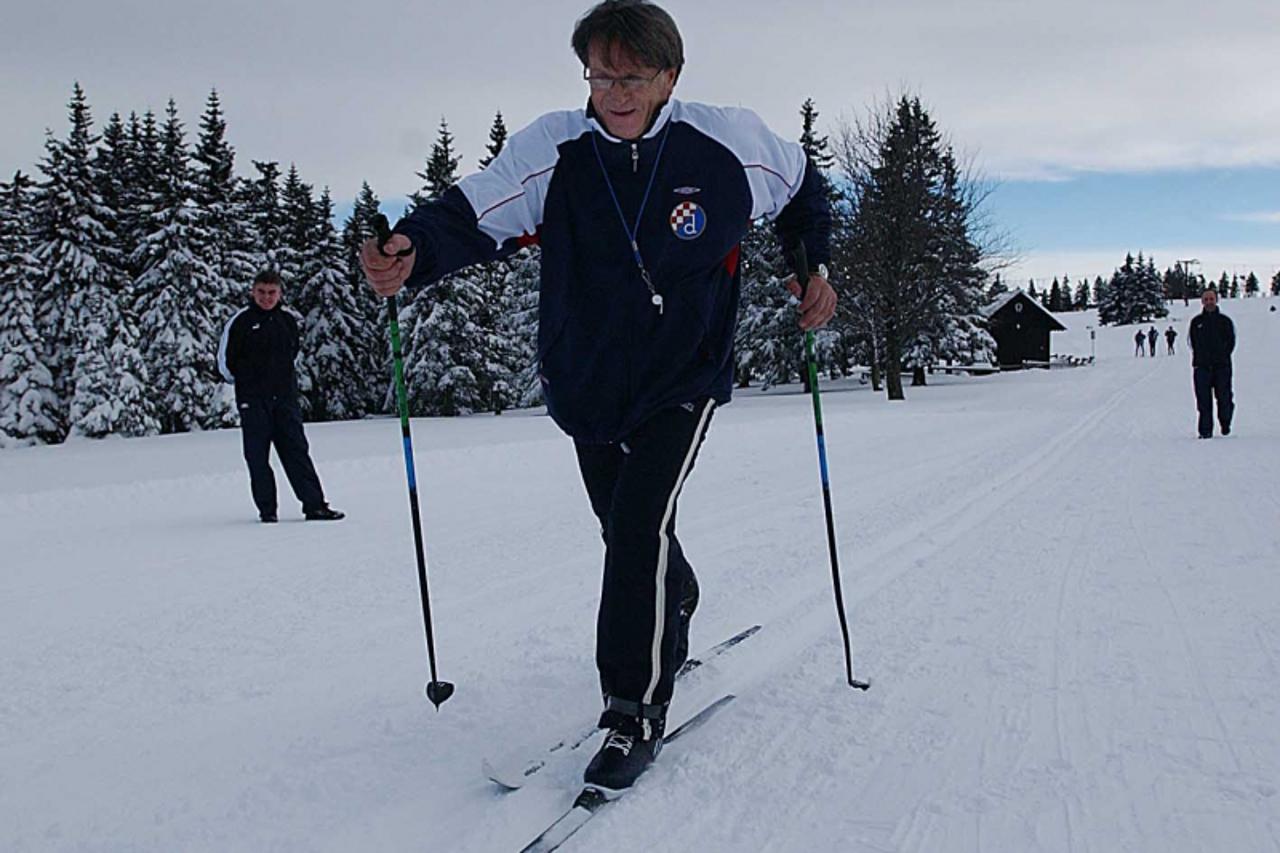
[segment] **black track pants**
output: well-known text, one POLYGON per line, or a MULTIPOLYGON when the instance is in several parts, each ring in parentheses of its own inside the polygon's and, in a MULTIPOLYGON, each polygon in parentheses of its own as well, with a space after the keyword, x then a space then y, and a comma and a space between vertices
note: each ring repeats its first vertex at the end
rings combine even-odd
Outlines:
POLYGON ((323 508, 326 504, 319 479, 309 454, 309 446, 304 433, 301 414, 296 401, 283 398, 240 400, 238 407, 241 421, 244 455, 249 471, 253 499, 260 513, 276 513, 277 497, 275 480, 269 460, 270 447, 274 446, 295 495, 302 505, 304 512, 323 508))
POLYGON ((1194 367, 1194 386, 1199 416, 1198 425, 1199 434, 1203 436, 1211 436, 1213 432, 1214 410, 1214 400, 1216 396, 1218 421, 1220 426, 1224 431, 1230 428, 1234 411, 1232 384, 1232 367, 1228 365, 1215 367, 1194 367))
POLYGON ((596 658, 605 695, 650 706, 669 703, 673 689, 680 602, 685 581, 694 574, 675 535, 677 498, 691 470, 710 421, 715 402, 709 399, 659 412, 619 443, 603 445, 575 443, 580 468, 594 514, 599 518, 606 547, 602 593, 598 616, 596 658))

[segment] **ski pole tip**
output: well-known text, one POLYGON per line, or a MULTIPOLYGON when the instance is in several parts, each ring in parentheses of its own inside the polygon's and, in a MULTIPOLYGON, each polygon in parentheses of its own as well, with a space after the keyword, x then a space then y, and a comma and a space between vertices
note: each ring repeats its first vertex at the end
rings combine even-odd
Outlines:
POLYGON ((453 695, 455 688, 452 683, 441 681, 432 681, 427 684, 425 692, 427 697, 439 711, 441 705, 453 695))
POLYGON ((867 691, 871 685, 869 681, 861 681, 854 679, 855 680, 850 680, 849 685, 856 689, 867 691))

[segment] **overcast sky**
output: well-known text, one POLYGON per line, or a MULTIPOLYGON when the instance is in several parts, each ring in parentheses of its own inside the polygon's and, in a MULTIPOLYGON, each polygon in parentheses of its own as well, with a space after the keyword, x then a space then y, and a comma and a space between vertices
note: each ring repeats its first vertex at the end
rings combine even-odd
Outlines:
MULTIPOLYGON (((1104 257, 1127 248, 1161 248, 1160 264, 1197 251, 1209 267, 1248 263, 1269 274, 1280 267, 1280 6, 1276 0, 1077 0, 1071 3, 1024 0, 924 0, 780 3, 775 0, 667 0, 685 38, 687 66, 676 92, 681 99, 752 106, 782 135, 798 136, 798 106, 807 96, 816 99, 826 130, 890 92, 919 92, 943 130, 986 174, 1001 181, 992 209, 1020 242, 1026 274, 1044 276, 1063 253, 1104 257), (1219 178, 1250 174, 1248 197, 1222 198, 1219 178), (1182 228, 1161 229, 1146 205, 1183 210, 1182 228)), ((256 158, 295 162, 307 182, 329 186, 338 202, 351 199, 364 179, 389 202, 412 191, 442 116, 448 119, 468 171, 475 169, 496 109, 514 130, 547 110, 581 106, 587 96, 568 36, 587 4, 576 0, 385 3, 146 0, 59 0, 48 5, 4 0, 0 82, 0 170, 32 169, 40 155, 44 128, 65 133, 65 105, 73 80, 85 86, 98 122, 114 111, 157 110, 174 96, 193 137, 207 93, 218 88, 242 174, 256 158)))

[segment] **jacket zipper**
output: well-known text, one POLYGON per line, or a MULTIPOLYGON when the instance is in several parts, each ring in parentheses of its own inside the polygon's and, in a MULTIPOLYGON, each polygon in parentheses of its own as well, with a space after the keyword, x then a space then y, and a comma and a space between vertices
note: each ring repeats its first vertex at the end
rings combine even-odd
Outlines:
POLYGON ((639 159, 638 144, 634 142, 631 145, 631 155, 633 174, 638 172, 639 159))

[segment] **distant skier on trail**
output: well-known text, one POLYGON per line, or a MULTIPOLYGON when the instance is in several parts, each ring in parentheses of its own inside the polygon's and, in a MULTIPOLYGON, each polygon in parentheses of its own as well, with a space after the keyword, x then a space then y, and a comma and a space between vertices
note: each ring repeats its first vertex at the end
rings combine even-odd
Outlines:
POLYGON ((1158 337, 1158 333, 1153 324, 1149 329, 1148 334, 1149 351, 1151 356, 1155 358, 1157 351, 1158 337))
POLYGON ((1175 341, 1177 337, 1177 332, 1171 324, 1166 331, 1165 336, 1167 344, 1167 355, 1175 355, 1175 341))
POLYGON ((1140 328, 1135 335, 1135 357, 1145 356, 1145 349, 1146 335, 1140 328))
POLYGON ((361 261, 373 289, 390 297, 406 285, 425 288, 454 270, 511 254, 521 246, 539 242, 542 250, 538 362, 548 413, 573 440, 580 473, 605 542, 604 581, 597 620, 596 655, 605 708, 598 724, 609 733, 585 772, 585 783, 613 796, 628 788, 659 754, 675 675, 687 654, 689 620, 698 601, 698 583, 676 535, 676 505, 717 405, 729 402, 733 377, 732 351, 741 277, 738 252, 750 223, 761 216, 774 219, 785 248, 802 241, 815 271, 805 290, 793 279, 787 286, 799 297, 799 327, 820 329, 835 312, 836 296, 827 279, 830 219, 822 178, 799 144, 779 138, 750 110, 682 102, 671 97, 684 63, 682 38, 669 14, 645 0, 604 0, 577 22, 571 40, 590 93, 585 109, 548 113, 514 135, 493 162, 403 218, 385 245, 371 239, 362 247, 361 261))
POLYGON ((218 365, 224 379, 235 384, 236 403, 241 423, 244 456, 249 470, 252 495, 263 523, 277 523, 277 490, 268 455, 273 444, 306 520, 341 520, 345 514, 328 506, 310 454, 297 397, 298 393, 294 364, 299 348, 299 329, 294 315, 282 308, 282 282, 277 272, 262 271, 254 278, 249 305, 233 316, 224 327, 218 353, 218 365))
POLYGON ((1214 398, 1217 402, 1219 427, 1222 435, 1230 435, 1234 409, 1232 382, 1232 355, 1236 341, 1234 323, 1218 309, 1218 293, 1210 288, 1201 295, 1202 311, 1192 319, 1189 328, 1189 340, 1193 355, 1193 375, 1198 414, 1198 434, 1201 439, 1211 438, 1213 433, 1214 398))

